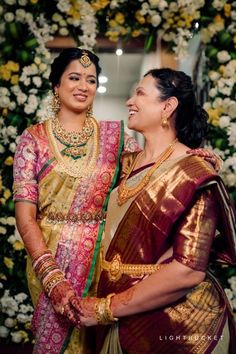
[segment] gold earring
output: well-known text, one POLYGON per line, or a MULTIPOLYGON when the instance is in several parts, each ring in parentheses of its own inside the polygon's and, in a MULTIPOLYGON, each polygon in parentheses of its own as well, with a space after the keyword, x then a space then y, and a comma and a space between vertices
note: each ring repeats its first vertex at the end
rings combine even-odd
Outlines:
POLYGON ((53 95, 52 104, 52 111, 53 111, 56 116, 58 112, 59 112, 60 108, 60 99, 58 93, 55 92, 53 95))
POLYGON ((161 124, 162 128, 166 128, 168 125, 168 118, 164 115, 161 120, 161 124))
POLYGON ((89 118, 93 117, 93 107, 91 106, 89 106, 86 113, 86 117, 89 118))
POLYGON ((47 104, 46 117, 49 118, 54 118, 58 113, 60 109, 60 101, 59 96, 58 94, 51 91, 48 96, 47 100, 47 104))

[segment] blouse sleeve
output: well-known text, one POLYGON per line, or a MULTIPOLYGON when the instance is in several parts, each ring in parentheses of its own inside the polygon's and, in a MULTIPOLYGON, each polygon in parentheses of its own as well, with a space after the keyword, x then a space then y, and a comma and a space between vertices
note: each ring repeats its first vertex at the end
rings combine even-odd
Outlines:
POLYGON ((218 215, 218 209, 212 191, 208 190, 201 191, 194 204, 181 221, 175 233, 173 248, 173 257, 181 263, 195 270, 202 271, 206 270, 213 240, 215 235, 218 215))
POLYGON ((141 149, 139 145, 135 139, 126 133, 124 135, 124 151, 127 152, 131 152, 140 151, 141 149))
POLYGON ((26 201, 31 202, 37 204, 38 198, 38 185, 36 175, 37 154, 36 153, 36 145, 35 141, 30 133, 26 129, 21 136, 15 153, 13 171, 13 176, 14 180, 13 187, 14 201, 26 201))

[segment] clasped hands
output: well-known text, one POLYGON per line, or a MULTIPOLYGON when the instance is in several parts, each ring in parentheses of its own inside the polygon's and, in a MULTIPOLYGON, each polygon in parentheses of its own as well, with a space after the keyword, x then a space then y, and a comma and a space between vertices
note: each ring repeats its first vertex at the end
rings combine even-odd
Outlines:
POLYGON ((78 297, 68 281, 65 280, 53 288, 49 297, 53 306, 55 311, 59 314, 64 317, 74 326, 78 328, 82 326, 92 326, 98 324, 96 312, 96 308, 98 300, 96 297, 80 298, 78 297))

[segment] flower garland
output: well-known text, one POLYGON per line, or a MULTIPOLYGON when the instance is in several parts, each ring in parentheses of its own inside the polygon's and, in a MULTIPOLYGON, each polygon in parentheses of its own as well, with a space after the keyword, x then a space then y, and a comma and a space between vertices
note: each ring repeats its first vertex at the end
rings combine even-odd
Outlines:
MULTIPOLYGON (((207 145, 220 155, 225 162, 221 173, 236 204, 236 105, 235 101, 236 85, 236 1, 230 0, 129 0, 92 0, 88 1, 80 0, 2 0, 0 7, 0 15, 3 19, 0 24, 0 194, 1 217, 0 222, 0 310, 2 314, 0 318, 0 337, 6 342, 24 343, 33 339, 29 327, 33 310, 29 297, 25 277, 25 253, 22 241, 15 225, 14 206, 12 199, 12 165, 18 137, 27 126, 44 117, 43 101, 49 87, 47 81, 49 73, 49 66, 52 60, 51 55, 47 48, 47 42, 57 36, 70 36, 80 45, 89 49, 96 47, 96 36, 102 34, 112 41, 126 41, 142 36, 146 37, 145 48, 148 52, 158 35, 179 58, 186 55, 189 40, 200 27, 201 41, 204 46, 205 65, 203 75, 209 94, 205 107, 209 114, 210 132, 207 145)), ((219 276, 234 309, 236 312, 236 273, 234 269, 221 267, 216 271, 219 276)))

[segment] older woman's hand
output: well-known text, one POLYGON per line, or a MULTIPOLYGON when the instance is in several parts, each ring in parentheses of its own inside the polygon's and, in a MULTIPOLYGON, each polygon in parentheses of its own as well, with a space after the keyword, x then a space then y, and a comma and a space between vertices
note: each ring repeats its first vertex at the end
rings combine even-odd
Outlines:
POLYGON ((201 157, 212 165, 216 172, 218 172, 222 169, 223 163, 222 159, 216 154, 212 151, 207 149, 202 148, 198 148, 196 149, 191 149, 187 151, 187 153, 201 157))

